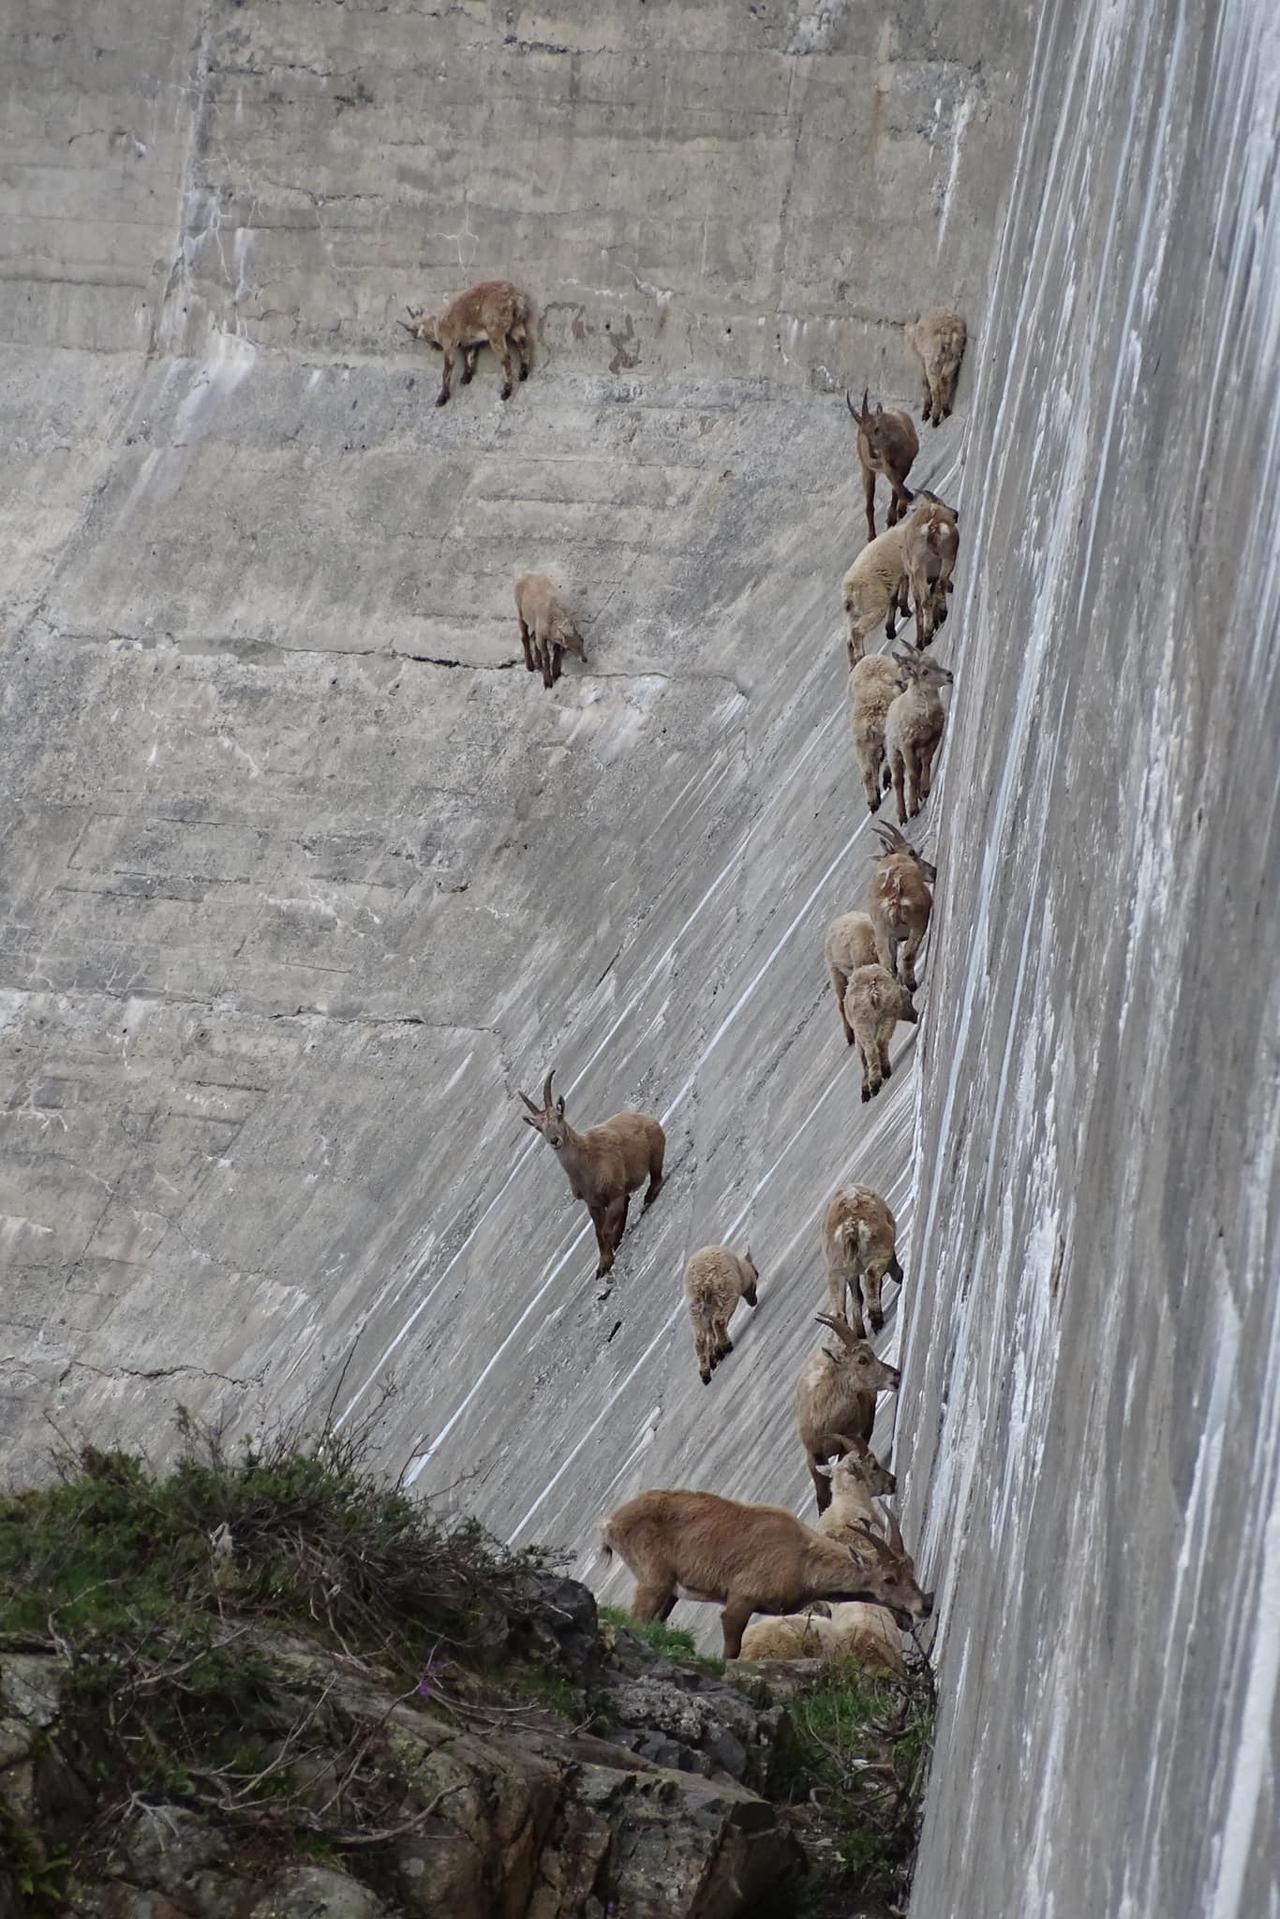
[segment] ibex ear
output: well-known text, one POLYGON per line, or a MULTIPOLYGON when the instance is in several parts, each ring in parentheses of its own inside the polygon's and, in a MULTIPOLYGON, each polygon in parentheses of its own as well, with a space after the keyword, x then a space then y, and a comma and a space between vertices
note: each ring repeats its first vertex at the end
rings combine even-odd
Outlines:
POLYGON ((538 1130, 538 1119, 526 1115, 521 1115, 524 1123, 538 1130))
POLYGON ((830 1462, 815 1462, 814 1469, 817 1473, 827 1478, 831 1477, 834 1468, 830 1462))
POLYGON ((565 1098, 562 1096, 557 1099, 557 1113, 559 1117, 563 1118, 565 1113, 565 1098))

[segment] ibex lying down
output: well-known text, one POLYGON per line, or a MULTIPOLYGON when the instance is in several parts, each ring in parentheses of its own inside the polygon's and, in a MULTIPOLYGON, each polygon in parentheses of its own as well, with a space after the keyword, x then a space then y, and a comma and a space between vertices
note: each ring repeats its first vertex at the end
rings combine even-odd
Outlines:
POLYGON ((863 1184, 837 1190, 825 1212, 822 1234, 830 1311, 834 1317, 846 1320, 857 1337, 864 1337, 863 1306, 872 1332, 880 1332, 884 1322, 880 1296, 886 1274, 900 1285, 904 1276, 896 1255, 896 1219, 882 1196, 863 1184), (852 1295, 851 1307, 846 1308, 846 1291, 852 1295))
POLYGON ((913 514, 904 542, 904 567, 915 610, 918 650, 931 643, 948 614, 947 594, 953 591, 953 574, 958 554, 958 513, 931 495, 925 495, 928 503, 913 514))
POLYGON ((874 932, 876 955, 881 965, 898 977, 910 993, 916 990, 915 962, 931 918, 932 900, 931 886, 936 879, 936 868, 916 853, 899 830, 883 822, 874 827, 884 851, 873 867, 868 896, 869 916, 874 932))
POLYGON ((504 379, 500 397, 505 401, 512 395, 515 374, 512 345, 519 360, 519 380, 527 379, 530 364, 528 334, 530 310, 526 296, 507 280, 494 280, 480 283, 454 297, 439 313, 428 314, 421 308, 407 307, 411 321, 398 323, 413 337, 444 353, 442 384, 435 405, 444 406, 449 399, 455 352, 461 351, 463 360, 462 385, 470 384, 480 348, 487 342, 500 358, 504 379))
POLYGON ((573 618, 552 581, 542 573, 528 573, 516 581, 515 594, 521 640, 527 671, 540 670, 544 687, 549 688, 560 678, 562 652, 569 651, 586 663, 585 644, 573 618))
POLYGON ((900 825, 918 814, 931 788, 932 767, 945 730, 946 716, 938 690, 953 683, 953 674, 927 655, 894 654, 907 676, 907 686, 893 701, 886 716, 885 739, 900 825))
POLYGON ((873 1429, 877 1393, 897 1389, 900 1378, 898 1370, 878 1357, 868 1341, 855 1336, 843 1318, 820 1314, 817 1321, 835 1334, 839 1343, 835 1351, 822 1344, 813 1352, 797 1378, 794 1394, 796 1419, 820 1513, 830 1504, 831 1492, 827 1478, 818 1470, 822 1462, 846 1454, 854 1437, 869 1443, 873 1429))
POLYGON ((631 1500, 610 1515, 603 1529, 604 1552, 617 1551, 637 1579, 632 1612, 638 1620, 667 1619, 678 1598, 720 1604, 725 1659, 738 1658, 744 1630, 754 1612, 791 1614, 816 1599, 863 1600, 887 1606, 905 1627, 929 1614, 931 1602, 912 1580, 900 1579, 887 1556, 828 1542, 783 1507, 747 1504, 704 1492, 654 1489, 631 1500))
POLYGON ((876 538, 874 502, 877 474, 883 474, 892 489, 886 524, 891 527, 904 515, 913 498, 904 481, 918 451, 918 438, 909 414, 901 409, 885 409, 880 402, 872 412, 868 404, 868 392, 865 388, 861 408, 857 410, 846 391, 846 404, 858 428, 857 449, 862 474, 869 541, 876 538))
POLYGON ((956 383, 965 348, 967 336, 965 322, 959 314, 949 310, 936 309, 921 314, 918 319, 905 327, 905 338, 921 365, 924 393, 923 420, 936 426, 951 413, 956 383))
POLYGON ((704 1247, 692 1255, 685 1269, 684 1286, 694 1334, 696 1356, 702 1381, 709 1385, 712 1372, 722 1358, 734 1350, 728 1335, 729 1322, 740 1298, 753 1308, 757 1305, 758 1272, 750 1257, 750 1249, 741 1257, 725 1245, 704 1247))
POLYGON ((541 1109, 522 1091, 519 1096, 530 1110, 524 1121, 538 1131, 558 1156, 575 1197, 585 1201, 595 1229, 599 1251, 598 1278, 609 1272, 626 1225, 630 1194, 649 1181, 643 1205, 650 1206, 662 1187, 665 1134, 658 1120, 642 1112, 627 1110, 579 1134, 565 1119, 565 1099, 552 1100, 553 1069, 545 1078, 541 1109))
POLYGON ((826 936, 824 953, 837 1000, 843 1030, 848 1044, 854 1044, 854 1035, 845 1018, 844 999, 849 980, 858 967, 876 962, 877 954, 874 925, 868 914, 858 912, 841 915, 831 925, 826 936))
POLYGON ((889 707, 906 685, 905 673, 894 659, 879 653, 859 658, 850 671, 847 686, 851 735, 868 808, 873 816, 878 809, 883 791, 889 784, 889 771, 885 751, 885 724, 889 707))
POLYGON ((851 1030, 860 1052, 863 1065, 861 1096, 864 1103, 874 1097, 892 1073, 889 1050, 895 1024, 899 1021, 916 1024, 918 1017, 907 988, 882 966, 877 963, 859 968, 854 973, 845 994, 844 1011, 847 1030, 851 1030))
POLYGON ((825 1609, 825 1616, 816 1606, 805 1613, 765 1619, 752 1623, 743 1635, 741 1657, 749 1659, 789 1659, 818 1658, 828 1661, 848 1659, 901 1677, 905 1672, 899 1630, 891 1613, 885 1607, 858 1602, 845 1602, 825 1609))

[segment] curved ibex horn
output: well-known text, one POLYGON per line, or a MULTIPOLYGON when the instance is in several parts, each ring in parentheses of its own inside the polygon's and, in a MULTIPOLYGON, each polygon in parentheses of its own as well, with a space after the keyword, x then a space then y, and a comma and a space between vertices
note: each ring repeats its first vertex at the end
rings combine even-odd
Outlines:
POLYGON ((522 1091, 518 1089, 518 1095, 528 1108, 530 1112, 537 1116, 543 1111, 522 1091))
POLYGON ((410 333, 411 337, 416 337, 416 332, 414 327, 407 322, 397 319, 396 323, 404 330, 410 333))
POLYGON ((906 1551, 900 1526, 896 1517, 893 1513, 886 1510, 884 1516, 889 1532, 889 1544, 894 1551, 901 1553, 906 1551))
POLYGON ((851 415, 856 421, 859 417, 847 389, 846 391, 846 404, 851 415))
POLYGON ((549 1110, 552 1103, 552 1084, 555 1068, 553 1067, 545 1077, 543 1092, 543 1110, 549 1110))
POLYGON ((862 415, 866 416, 869 410, 869 388, 864 387, 864 392, 862 404, 862 415))
POLYGON ((842 1342, 851 1348, 859 1344, 858 1338, 844 1321, 826 1313, 820 1313, 814 1316, 818 1323, 835 1332, 842 1342))

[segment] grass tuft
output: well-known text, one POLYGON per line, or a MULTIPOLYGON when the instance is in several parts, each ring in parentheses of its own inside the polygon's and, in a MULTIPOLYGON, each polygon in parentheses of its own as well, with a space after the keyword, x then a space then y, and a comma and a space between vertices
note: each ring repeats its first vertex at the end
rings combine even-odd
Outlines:
POLYGON ((653 1650, 679 1663, 692 1664, 710 1673, 723 1674, 725 1666, 723 1659, 700 1654, 691 1633, 683 1629, 672 1628, 659 1621, 639 1621, 624 1609, 608 1606, 600 1606, 599 1619, 626 1631, 653 1650))

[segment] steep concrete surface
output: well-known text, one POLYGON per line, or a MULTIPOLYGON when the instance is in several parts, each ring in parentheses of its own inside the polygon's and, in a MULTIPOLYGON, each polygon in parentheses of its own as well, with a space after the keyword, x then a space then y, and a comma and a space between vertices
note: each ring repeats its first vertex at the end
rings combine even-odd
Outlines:
POLYGON ((945 1708, 915 1909, 934 1915, 1277 1911, 1268 1746, 1277 1672, 1276 1581, 1275 1249, 1265 1210, 1275 1124, 1274 909, 1260 882, 1274 866, 1274 365, 1273 33, 1261 8, 875 8, 865 5, 134 5, 21 9, 6 20, 1 256, 4 852, 0 968, 3 1461, 38 1471, 49 1425, 160 1445, 174 1398, 239 1425, 330 1404, 348 1422, 381 1407, 377 1445, 419 1488, 459 1499, 509 1538, 563 1541, 594 1583, 598 1515, 639 1486, 676 1482, 801 1503, 807 1490, 788 1405, 820 1295, 819 1210, 844 1174, 879 1185, 904 1218, 909 1373, 895 1433, 907 1529, 940 1593, 945 1708), (935 297, 956 298, 974 330, 955 419, 925 440, 915 478, 961 497, 966 547, 942 655, 958 668, 954 728, 924 824, 943 874, 917 1029, 884 1096, 864 1109, 821 964, 824 925, 859 900, 871 848, 846 733, 837 581, 862 538, 844 383, 915 399, 898 323, 935 297), (669 1185, 630 1229, 602 1300, 585 1215, 514 1101, 554 1061, 576 1120, 643 1103, 669 1126, 669 1185), (445 411, 432 406, 439 363, 395 330, 397 312, 496 271, 527 283, 541 310, 535 374, 504 409, 490 356, 445 411), (687 1252, 721 1236, 753 1244, 762 1301, 709 1390, 698 1383, 678 1286, 687 1252), (590 655, 547 696, 519 669, 511 581, 530 564, 556 572, 582 611, 590 655))

